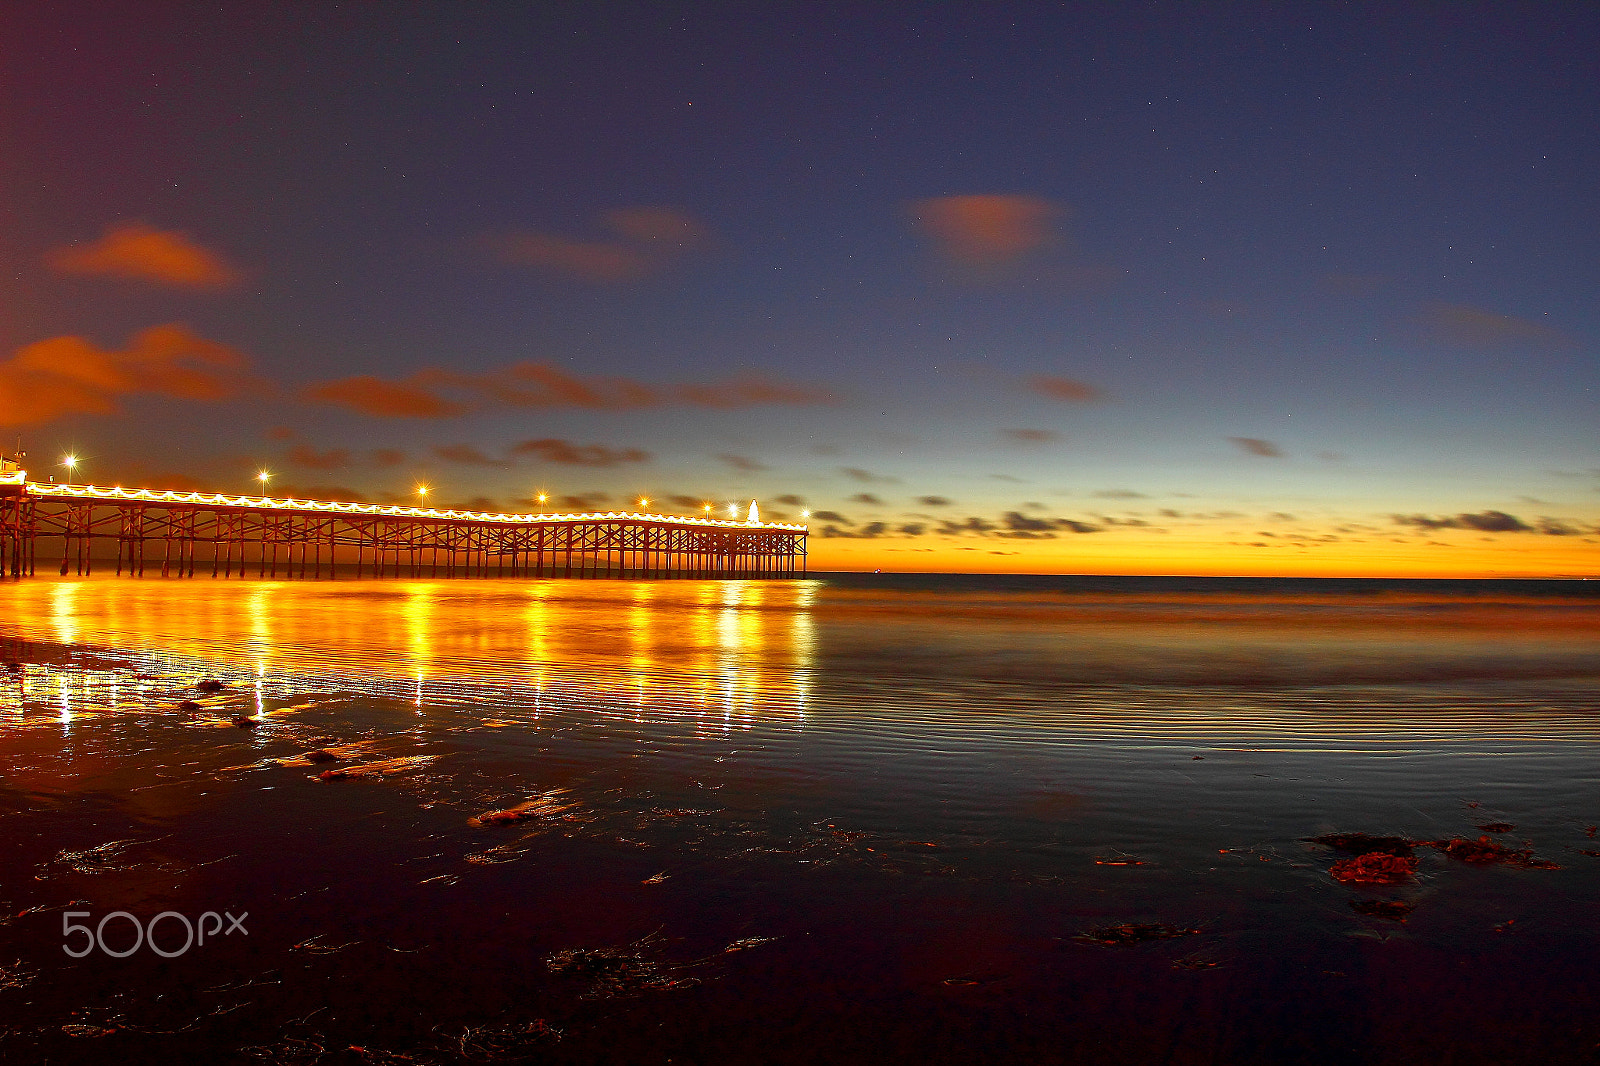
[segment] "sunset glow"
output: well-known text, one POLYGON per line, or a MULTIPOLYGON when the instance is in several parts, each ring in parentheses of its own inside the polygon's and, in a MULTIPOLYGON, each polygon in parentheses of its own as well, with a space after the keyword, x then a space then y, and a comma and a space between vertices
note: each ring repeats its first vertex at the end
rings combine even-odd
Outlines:
POLYGON ((772 521, 807 524, 814 570, 1600 577, 1600 358, 1586 177, 1599 167, 1593 80, 1521 42, 1581 40, 1593 19, 1575 9, 1544 13, 1542 38, 1496 8, 1478 21, 1265 8, 1258 18, 1175 12, 1153 22, 1113 5, 917 15, 833 12, 771 37, 739 19, 620 23, 597 14, 421 8, 392 23, 376 8, 304 33, 294 9, 262 11, 248 47, 228 14, 88 13, 80 24, 20 6, 0 21, 8 39, 34 42, 0 75, 18 109, 6 149, 21 227, 0 251, 0 430, 76 482, 86 453, 96 482, 213 493, 252 477, 273 496, 490 513, 537 509, 579 514, 637 511, 739 518, 753 498, 772 521), (888 68, 899 72, 892 99, 858 91, 888 68), (73 94, 39 95, 66 63, 76 73, 73 94), (292 71, 260 85, 229 70, 292 71), (1414 70, 1394 55, 1449 56, 1414 70), (377 54, 367 42, 394 30, 394 50, 377 54))

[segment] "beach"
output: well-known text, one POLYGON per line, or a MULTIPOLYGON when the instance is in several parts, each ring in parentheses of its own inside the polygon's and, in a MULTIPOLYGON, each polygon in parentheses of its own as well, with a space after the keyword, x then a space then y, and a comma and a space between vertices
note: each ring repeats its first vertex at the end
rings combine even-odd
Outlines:
POLYGON ((101 576, 19 580, 0 587, 0 842, 0 1056, 9 1061, 424 1061, 662 1062, 975 1061, 1318 1063, 1585 1061, 1600 1039, 1600 994, 1591 978, 1600 935, 1600 592, 1592 582, 1355 582, 825 575, 797 581, 169 581, 101 576), (1335 877, 1364 852, 1333 834, 1400 840, 1408 866, 1389 884, 1335 877), (209 913, 241 925, 179 948, 209 913))

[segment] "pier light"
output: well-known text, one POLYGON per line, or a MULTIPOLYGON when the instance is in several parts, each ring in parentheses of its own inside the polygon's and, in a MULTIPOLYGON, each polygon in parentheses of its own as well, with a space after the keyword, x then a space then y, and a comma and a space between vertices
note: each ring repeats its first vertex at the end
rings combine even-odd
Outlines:
POLYGON ((77 456, 69 453, 63 457, 62 463, 67 469, 69 474, 74 473, 79 461, 77 456))
POLYGON ((801 510, 801 518, 809 518, 811 513, 809 510, 801 510))
POLYGON ((639 501, 640 506, 645 507, 649 506, 649 499, 641 497, 639 501))
POLYGON ((538 503, 543 504, 548 500, 548 495, 544 493, 539 493, 536 498, 538 503))
POLYGON ((430 491, 430 487, 424 484, 416 486, 416 492, 418 496, 423 498, 424 502, 430 491))
POLYGON ((255 478, 260 484, 264 490, 272 475, 268 470, 259 470, 255 478))

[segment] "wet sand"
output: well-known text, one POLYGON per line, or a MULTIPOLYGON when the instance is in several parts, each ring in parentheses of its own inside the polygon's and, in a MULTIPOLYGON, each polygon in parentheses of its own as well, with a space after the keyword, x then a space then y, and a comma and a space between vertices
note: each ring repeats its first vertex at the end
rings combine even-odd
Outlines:
MULTIPOLYGON (((8 1061, 517 1061, 582 1062, 1049 1061, 1243 1063, 1583 1062, 1600 1041, 1600 853, 1600 610, 1581 590, 1124 586, 1081 588, 920 579, 903 582, 139 582, 95 577, 5 584, 1 645, 0 798, 0 1054, 8 1061), (1338 881, 1330 871, 1352 855, 1307 839, 1336 831, 1395 835, 1419 842, 1490 839, 1539 863, 1474 863, 1419 844, 1413 873, 1394 885, 1338 881), (117 910, 102 938, 118 952, 156 915, 245 914, 246 929, 176 953, 65 954, 62 918, 93 924, 117 910)), ((184 930, 168 917, 155 942, 173 953, 184 930)))

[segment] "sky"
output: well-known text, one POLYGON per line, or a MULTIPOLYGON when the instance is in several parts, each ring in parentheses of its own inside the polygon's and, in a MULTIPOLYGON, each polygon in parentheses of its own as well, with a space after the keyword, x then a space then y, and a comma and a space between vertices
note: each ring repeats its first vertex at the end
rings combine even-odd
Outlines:
POLYGON ((526 4, 64 4, 0 7, 0 440, 22 440, 32 478, 66 477, 62 456, 82 456, 75 481, 245 492, 265 468, 274 494, 405 502, 531 510, 631 509, 688 514, 759 500, 764 516, 808 523, 813 570, 1510 577, 1600 576, 1600 308, 1600 7, 1575 4, 526 4))

